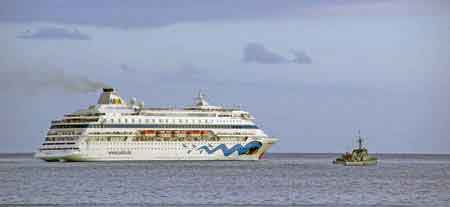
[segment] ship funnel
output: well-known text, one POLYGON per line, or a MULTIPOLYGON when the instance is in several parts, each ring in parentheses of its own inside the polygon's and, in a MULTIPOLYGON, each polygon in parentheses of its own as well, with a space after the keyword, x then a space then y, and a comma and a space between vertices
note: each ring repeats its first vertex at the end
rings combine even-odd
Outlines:
POLYGON ((103 88, 103 92, 114 92, 114 88, 103 88))
POLYGON ((113 104, 118 105, 125 104, 125 103, 121 97, 117 94, 114 88, 103 88, 103 91, 100 96, 98 100, 97 104, 113 104))

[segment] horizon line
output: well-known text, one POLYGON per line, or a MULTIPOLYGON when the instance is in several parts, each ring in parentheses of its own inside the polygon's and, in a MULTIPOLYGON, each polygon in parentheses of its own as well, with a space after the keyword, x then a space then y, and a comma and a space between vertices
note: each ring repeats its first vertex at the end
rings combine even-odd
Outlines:
MULTIPOLYGON (((381 155, 379 154, 390 155, 436 155, 449 155, 450 157, 450 152, 446 153, 432 153, 426 152, 428 153, 414 152, 377 152, 375 153, 371 153, 369 154, 381 155)), ((269 154, 341 154, 346 152, 267 152, 266 155, 269 154)), ((0 155, 29 155, 35 154, 35 152, 0 152, 0 155)))

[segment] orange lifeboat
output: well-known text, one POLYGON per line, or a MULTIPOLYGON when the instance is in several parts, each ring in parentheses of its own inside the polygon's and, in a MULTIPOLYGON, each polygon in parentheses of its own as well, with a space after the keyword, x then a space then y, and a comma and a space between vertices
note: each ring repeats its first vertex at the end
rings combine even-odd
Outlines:
POLYGON ((192 131, 191 132, 191 136, 197 137, 201 135, 201 131, 199 130, 194 130, 192 131))
POLYGON ((172 136, 172 132, 170 131, 160 131, 160 136, 163 137, 167 138, 172 136))
POLYGON ((186 136, 186 132, 184 131, 176 131, 175 134, 176 137, 185 137, 186 136))
POLYGON ((154 130, 144 130, 140 131, 142 133, 140 134, 147 135, 152 135, 156 134, 156 131, 154 130))

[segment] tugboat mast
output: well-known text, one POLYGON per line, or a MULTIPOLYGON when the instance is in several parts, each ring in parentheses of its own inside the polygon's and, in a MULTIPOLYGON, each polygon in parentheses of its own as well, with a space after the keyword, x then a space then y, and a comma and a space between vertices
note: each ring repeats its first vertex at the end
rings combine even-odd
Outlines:
POLYGON ((360 130, 358 130, 358 139, 357 140, 359 145, 359 149, 362 149, 362 139, 360 135, 360 130))

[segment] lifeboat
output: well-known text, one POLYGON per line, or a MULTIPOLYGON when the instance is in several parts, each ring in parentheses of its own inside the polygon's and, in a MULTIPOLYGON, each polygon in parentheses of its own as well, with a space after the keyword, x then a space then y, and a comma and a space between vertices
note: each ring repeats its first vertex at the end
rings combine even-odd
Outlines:
POLYGON ((175 138, 176 137, 185 137, 186 135, 186 131, 174 131, 175 138))
POLYGON ((201 131, 199 130, 193 130, 189 132, 191 132, 190 136, 191 135, 192 137, 196 137, 201 136, 201 131))
POLYGON ((156 133, 156 131, 154 130, 143 130, 139 132, 143 135, 155 135, 156 133))
POLYGON ((162 137, 167 138, 172 136, 172 132, 170 131, 158 131, 160 132, 159 136, 162 137))

